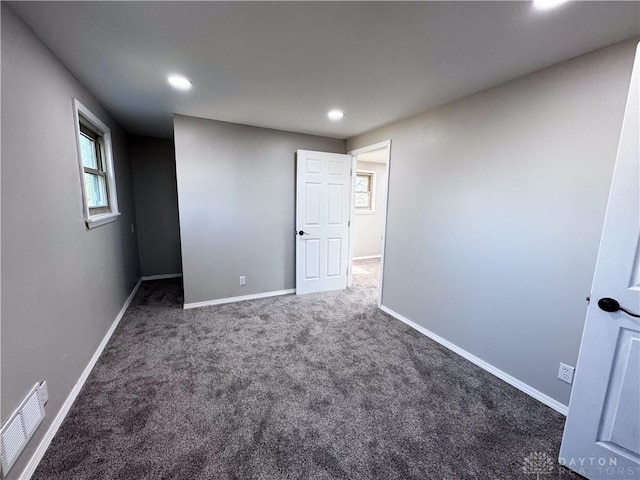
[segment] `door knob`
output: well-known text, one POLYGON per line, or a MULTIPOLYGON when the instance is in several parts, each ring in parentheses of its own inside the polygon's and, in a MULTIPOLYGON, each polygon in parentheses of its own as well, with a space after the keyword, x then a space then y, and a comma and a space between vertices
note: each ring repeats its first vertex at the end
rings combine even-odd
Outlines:
POLYGON ((640 318, 640 315, 631 312, 620 306, 619 302, 612 298, 604 297, 606 298, 602 298, 598 301, 598 305, 600 309, 606 312, 612 313, 614 312, 621 311, 631 316, 636 318, 640 318))
POLYGON ((301 229, 298 233, 299 236, 307 235, 311 235, 309 233, 305 232, 302 230, 301 229))

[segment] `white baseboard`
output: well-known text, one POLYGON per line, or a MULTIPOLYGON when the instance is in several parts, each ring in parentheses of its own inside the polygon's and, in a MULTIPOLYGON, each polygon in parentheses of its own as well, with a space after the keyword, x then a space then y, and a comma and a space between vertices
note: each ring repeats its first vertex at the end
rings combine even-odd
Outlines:
POLYGON ((499 369, 467 351, 450 342, 383 305, 379 308, 385 312, 452 351, 473 363, 488 372, 560 413, 566 416, 568 411, 568 407, 534 388, 499 369))
POLYGON ((206 301, 190 303, 185 303, 183 307, 185 310, 188 309, 230 303, 264 298, 283 295, 291 294, 296 292, 295 288, 294 289, 281 290, 248 295, 243 296, 231 297, 206 301))
POLYGON ((381 255, 373 255, 369 256, 365 256, 353 257, 352 260, 361 260, 374 259, 381 258, 381 255))
POLYGON ((141 279, 143 281, 155 280, 166 279, 182 277, 184 275, 181 273, 171 273, 173 274, 168 274, 148 275, 142 276, 141 279))
POLYGON ((107 332, 73 388, 66 399, 38 446, 36 450, 25 467, 22 473, 18 478, 22 480, 29 480, 33 474, 66 416, 103 351, 112 335, 122 318, 141 284, 142 280, 140 278, 123 305, 115 320, 107 332))

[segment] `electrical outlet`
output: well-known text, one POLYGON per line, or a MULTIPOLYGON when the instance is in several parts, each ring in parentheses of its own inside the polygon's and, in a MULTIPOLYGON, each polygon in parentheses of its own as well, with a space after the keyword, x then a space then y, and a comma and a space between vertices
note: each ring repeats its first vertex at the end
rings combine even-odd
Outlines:
POLYGON ((239 276, 239 285, 242 286, 246 285, 246 277, 244 276, 239 276))
POLYGON ((575 368, 571 366, 567 365, 563 363, 560 363, 560 367, 558 373, 558 378, 563 381, 569 384, 572 384, 574 375, 575 368))

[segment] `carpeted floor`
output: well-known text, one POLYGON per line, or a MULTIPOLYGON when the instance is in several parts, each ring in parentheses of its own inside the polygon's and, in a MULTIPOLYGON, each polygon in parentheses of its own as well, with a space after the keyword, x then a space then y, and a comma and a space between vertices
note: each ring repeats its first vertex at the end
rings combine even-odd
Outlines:
MULTIPOLYGON (((524 458, 539 451, 556 459, 565 418, 375 308, 377 273, 354 274, 354 288, 338 293, 286 296, 182 311, 182 292, 180 279, 144 282, 36 471, 34 479, 423 479, 536 479, 535 471, 523 471, 524 458)), ((539 479, 580 478, 555 466, 552 474, 541 474, 539 479)))
POLYGON ((380 258, 356 260, 352 261, 352 269, 353 285, 356 287, 373 287, 377 289, 379 284, 380 270, 380 258))

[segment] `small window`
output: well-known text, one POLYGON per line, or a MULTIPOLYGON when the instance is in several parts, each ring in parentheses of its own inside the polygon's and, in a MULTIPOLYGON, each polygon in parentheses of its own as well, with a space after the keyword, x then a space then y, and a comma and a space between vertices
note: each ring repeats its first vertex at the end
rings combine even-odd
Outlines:
POLYGON ((355 188, 355 205, 356 211, 361 213, 374 211, 374 198, 375 176, 374 172, 358 170, 356 175, 355 188))
POLYGON ((76 131, 78 146, 78 154, 81 177, 84 216, 87 227, 92 228, 116 220, 119 215, 117 204, 116 189, 112 157, 111 136, 109 128, 77 100, 74 100, 76 119, 76 131))

